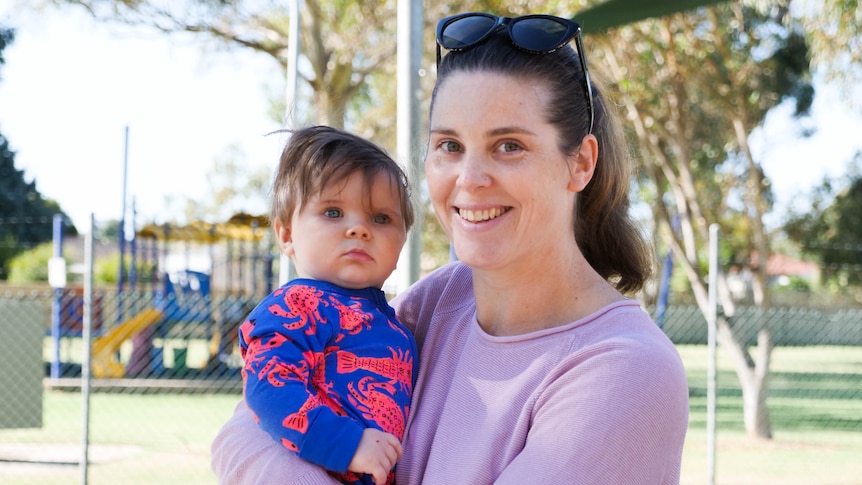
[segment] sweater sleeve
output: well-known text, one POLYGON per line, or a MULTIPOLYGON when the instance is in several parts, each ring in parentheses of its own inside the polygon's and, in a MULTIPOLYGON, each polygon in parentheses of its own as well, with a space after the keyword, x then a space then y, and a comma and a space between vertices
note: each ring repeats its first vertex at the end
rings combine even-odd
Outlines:
POLYGON ((321 467, 300 458, 295 454, 280 446, 255 423, 253 416, 244 401, 240 401, 231 417, 219 431, 211 446, 211 468, 217 477, 219 485, 266 485, 276 483, 280 485, 338 485, 338 481, 333 478, 321 467))
POLYGON ((684 372, 677 353, 669 351, 663 352, 648 349, 647 345, 627 343, 619 346, 609 345, 601 349, 591 349, 570 358, 571 365, 559 368, 556 375, 549 376, 548 384, 535 404, 531 426, 522 450, 494 483, 498 485, 532 483, 619 484, 625 483, 664 484, 678 483, 682 445, 688 424, 688 392, 684 372))

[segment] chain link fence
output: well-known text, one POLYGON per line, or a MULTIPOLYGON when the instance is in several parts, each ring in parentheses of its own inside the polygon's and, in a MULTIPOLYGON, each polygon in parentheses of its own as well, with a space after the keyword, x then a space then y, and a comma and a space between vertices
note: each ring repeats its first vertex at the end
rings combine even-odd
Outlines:
MULTIPOLYGON (((236 344, 237 326, 265 292, 271 291, 271 278, 252 283, 250 274, 219 274, 224 268, 211 272, 182 271, 149 282, 135 290, 96 288, 93 294, 88 393, 83 393, 84 323, 84 296, 82 288, 0 287, 0 483, 14 485, 93 483, 97 484, 216 484, 209 467, 210 443, 241 397, 241 361, 236 344), (239 290, 212 284, 216 276, 223 280, 244 281, 239 290)), ((769 328, 776 346, 768 400, 775 404, 772 419, 776 433, 827 430, 862 437, 862 313, 859 309, 779 308, 765 312, 741 307, 729 321, 745 342, 754 346, 759 329, 769 328)), ((692 401, 692 426, 702 426, 702 398, 706 388, 705 349, 707 334, 706 320, 695 306, 670 306, 659 322, 680 349, 688 371, 692 401)), ((740 400, 741 392, 732 364, 723 361, 718 372, 722 399, 740 400)), ((721 427, 741 428, 742 416, 733 414, 721 427)))

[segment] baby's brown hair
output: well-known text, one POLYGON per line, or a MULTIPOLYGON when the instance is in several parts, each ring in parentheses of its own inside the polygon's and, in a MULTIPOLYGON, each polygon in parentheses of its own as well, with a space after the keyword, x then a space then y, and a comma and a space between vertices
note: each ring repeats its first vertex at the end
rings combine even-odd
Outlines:
POLYGON ((370 141, 342 130, 326 126, 313 126, 297 130, 280 130, 274 133, 290 133, 290 138, 284 147, 272 185, 270 217, 272 221, 280 221, 288 227, 294 210, 301 208, 311 197, 319 193, 327 186, 341 182, 353 173, 362 172, 368 191, 376 175, 382 173, 387 174, 391 182, 397 186, 400 199, 400 206, 406 231, 410 231, 415 219, 407 177, 404 171, 382 148, 370 141))

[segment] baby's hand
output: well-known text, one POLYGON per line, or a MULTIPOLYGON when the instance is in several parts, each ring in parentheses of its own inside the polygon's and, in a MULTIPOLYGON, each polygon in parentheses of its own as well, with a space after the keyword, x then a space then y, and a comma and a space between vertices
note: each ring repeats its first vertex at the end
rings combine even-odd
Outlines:
POLYGON ((384 485, 390 472, 400 458, 403 452, 401 444, 394 435, 372 428, 366 428, 363 433, 356 451, 348 467, 349 471, 356 473, 363 473, 372 474, 375 485, 384 485))

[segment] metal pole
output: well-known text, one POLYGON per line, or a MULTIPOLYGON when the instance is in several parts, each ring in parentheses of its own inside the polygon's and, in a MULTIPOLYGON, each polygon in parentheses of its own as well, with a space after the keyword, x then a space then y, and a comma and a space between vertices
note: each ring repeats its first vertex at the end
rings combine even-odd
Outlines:
MULTIPOLYGON (((60 358, 61 336, 62 328, 61 324, 62 318, 62 302, 64 292, 62 287, 54 287, 53 294, 51 324, 52 346, 52 359, 50 371, 50 378, 57 379, 61 377, 61 363, 60 358)), ((59 214, 55 214, 53 220, 53 257, 62 259, 63 255, 63 216, 59 214)))
POLYGON ((715 485, 716 451, 716 400, 717 374, 716 369, 717 365, 716 350, 718 275, 719 270, 718 263, 718 250, 719 228, 718 224, 711 224, 709 228, 709 270, 708 307, 709 311, 708 318, 708 361, 707 384, 707 485, 715 485))
MULTIPOLYGON (((300 21, 300 0, 292 0, 290 4, 290 16, 288 48, 285 112, 285 127, 296 128, 296 97, 298 74, 298 62, 300 47, 300 35, 299 31, 300 21)), ((279 275, 278 286, 282 285, 291 279, 293 273, 289 259, 285 254, 280 254, 279 265, 279 275)))
POLYGON ((401 254, 401 264, 397 267, 407 269, 398 272, 397 293, 405 289, 419 278, 422 224, 419 188, 421 179, 420 117, 419 112, 421 101, 420 69, 422 56, 423 10, 422 0, 398 0, 397 12, 397 150, 399 159, 407 166, 407 174, 412 188, 414 204, 417 214, 416 221, 401 254))
POLYGON ((90 373, 93 308, 93 269, 94 239, 93 235, 95 223, 92 212, 89 219, 89 229, 85 238, 85 251, 84 292, 83 324, 82 339, 83 347, 81 387, 82 399, 82 455, 80 464, 81 474, 81 484, 86 485, 88 480, 89 448, 89 437, 90 415, 89 411, 90 397, 90 373))
POLYGON ((136 231, 137 233, 136 224, 136 200, 133 196, 131 207, 131 226, 130 253, 129 277, 128 279, 130 289, 133 295, 136 289, 137 277, 137 240, 136 231))
POLYGON ((125 248, 126 240, 125 233, 127 205, 127 182, 128 160, 129 132, 129 127, 125 126, 123 167, 122 182, 122 200, 120 221, 118 231, 119 256, 118 277, 118 295, 117 299, 118 309, 116 319, 117 323, 121 322, 125 319, 124 312, 124 302, 123 291, 125 284, 125 248))

